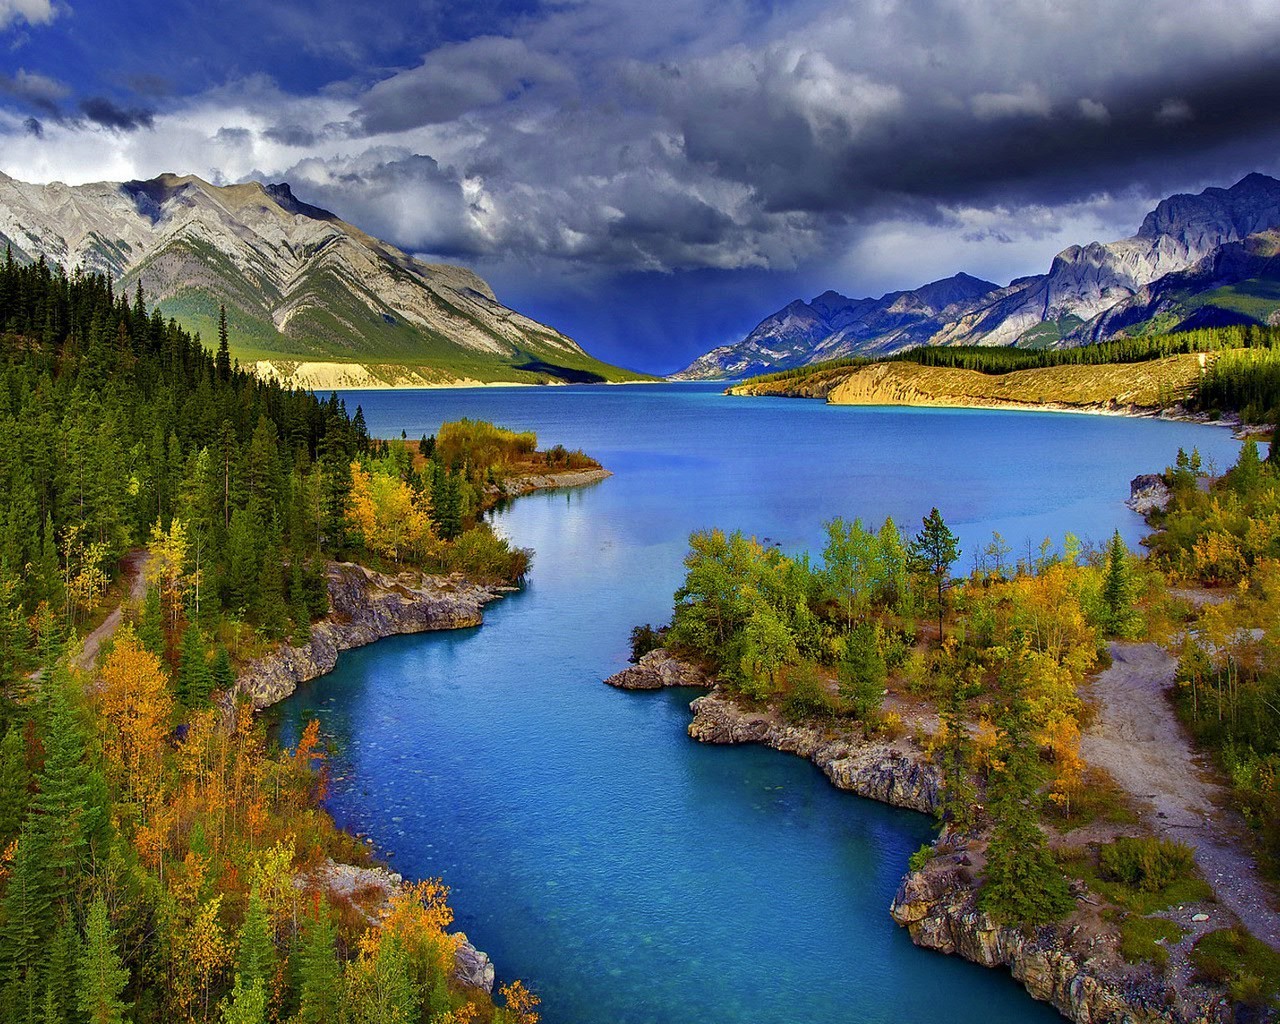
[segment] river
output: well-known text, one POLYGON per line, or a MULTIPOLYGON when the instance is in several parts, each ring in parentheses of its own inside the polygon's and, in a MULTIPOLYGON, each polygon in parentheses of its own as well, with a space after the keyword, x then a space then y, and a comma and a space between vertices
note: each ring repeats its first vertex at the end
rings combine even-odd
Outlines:
POLYGON ((784 399, 730 399, 703 384, 345 393, 350 411, 360 404, 373 435, 418 437, 459 416, 486 418, 595 455, 616 475, 590 488, 526 496, 494 516, 497 528, 536 553, 527 588, 490 607, 480 629, 390 639, 343 656, 333 674, 303 688, 276 711, 286 738, 317 716, 333 746, 330 809, 341 826, 370 835, 394 868, 410 876, 440 875, 452 887, 458 925, 495 960, 501 980, 521 976, 541 994, 546 1024, 868 1024, 945 1018, 951 1024, 1054 1021, 1058 1014, 1032 1001, 1008 975, 914 948, 886 911, 909 854, 932 835, 928 818, 839 793, 806 761, 764 749, 708 747, 686 738, 690 692, 625 693, 600 684, 625 663, 631 626, 666 621, 690 530, 714 525, 752 532, 788 550, 819 549, 822 522, 838 514, 878 523, 888 514, 912 532, 934 504, 963 541, 962 571, 973 549, 998 529, 1018 553, 1068 532, 1101 543, 1117 528, 1132 546, 1144 534, 1142 521, 1123 506, 1131 477, 1170 465, 1178 446, 1196 447, 1220 469, 1233 462, 1238 445, 1224 429, 1161 421, 1046 413, 855 408, 784 399))

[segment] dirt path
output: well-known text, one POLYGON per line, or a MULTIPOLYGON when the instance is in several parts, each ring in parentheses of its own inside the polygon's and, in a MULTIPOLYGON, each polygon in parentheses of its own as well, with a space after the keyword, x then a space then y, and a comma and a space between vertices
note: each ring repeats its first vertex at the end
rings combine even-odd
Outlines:
POLYGON ((147 557, 146 549, 136 549, 127 553, 121 560, 121 572, 123 578, 131 580, 128 598, 110 612, 104 621, 85 638, 82 650, 72 662, 78 669, 87 670, 93 666, 102 644, 111 637, 122 622, 124 606, 128 601, 141 602, 145 596, 146 588, 144 569, 147 557))
POLYGON ((1083 736, 1081 749, 1085 759, 1107 770, 1123 788, 1151 806, 1150 826, 1192 847, 1200 868, 1214 888, 1221 903, 1233 911, 1255 936, 1280 950, 1280 915, 1268 902, 1267 889, 1240 838, 1242 824, 1223 819, 1229 796, 1224 786, 1215 781, 1206 760, 1195 752, 1166 695, 1174 683, 1176 660, 1156 644, 1114 642, 1109 646, 1114 663, 1093 681, 1100 708, 1097 722, 1083 736))

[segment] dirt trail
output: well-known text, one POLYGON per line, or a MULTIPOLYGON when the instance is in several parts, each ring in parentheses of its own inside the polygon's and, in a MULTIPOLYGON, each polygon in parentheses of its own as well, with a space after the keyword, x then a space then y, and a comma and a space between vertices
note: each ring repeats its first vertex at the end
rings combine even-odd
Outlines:
POLYGON ((1280 950, 1280 915, 1268 902, 1268 890, 1240 837, 1243 826, 1221 810, 1229 804, 1227 789, 1213 778, 1213 771, 1202 756, 1195 752, 1167 697, 1174 683, 1176 660, 1156 644, 1113 642, 1110 646, 1113 664, 1095 679, 1093 686, 1099 705, 1098 721, 1083 735, 1081 749, 1086 760, 1107 770, 1120 786, 1151 806, 1154 816, 1147 819, 1154 829, 1191 846, 1201 870, 1214 888, 1221 903, 1233 911, 1255 936, 1280 950))
POLYGON ((121 560, 121 576, 131 581, 128 597, 112 610, 103 622, 85 638, 82 650, 72 661, 77 668, 88 671, 93 665, 102 644, 111 637, 122 622, 124 607, 129 601, 140 602, 145 598, 146 588, 144 569, 147 557, 146 549, 136 549, 127 553, 121 560))

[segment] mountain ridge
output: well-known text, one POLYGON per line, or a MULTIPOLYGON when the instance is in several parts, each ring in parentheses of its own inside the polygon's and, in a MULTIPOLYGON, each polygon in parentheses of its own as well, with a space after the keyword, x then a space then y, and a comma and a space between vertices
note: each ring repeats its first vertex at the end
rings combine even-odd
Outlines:
POLYGON ((1165 197, 1145 216, 1135 235, 1109 243, 1092 242, 1066 247, 1053 258, 1047 273, 1016 278, 1006 286, 974 291, 929 314, 922 308, 913 323, 877 327, 858 336, 832 326, 842 315, 857 319, 867 303, 914 295, 969 275, 960 274, 907 292, 892 292, 878 300, 847 300, 842 308, 830 307, 804 331, 800 323, 785 337, 773 328, 781 311, 763 319, 742 341, 712 350, 675 375, 674 379, 716 379, 792 368, 843 356, 888 354, 919 345, 1017 345, 1035 347, 1081 344, 1142 330, 1174 329, 1192 316, 1199 322, 1214 322, 1214 314, 1201 312, 1210 291, 1243 288, 1242 295, 1223 295, 1227 311, 1217 318, 1266 323, 1280 312, 1280 265, 1270 258, 1275 241, 1249 244, 1280 227, 1280 181, 1255 171, 1231 186, 1165 197), (1232 270, 1224 273, 1218 254, 1231 245, 1267 257, 1228 260, 1232 270))
POLYGON ((163 174, 151 179, 67 186, 59 181, 40 186, 0 174, 0 243, 11 246, 16 257, 103 272, 129 290, 139 284, 162 311, 208 339, 216 338, 218 307, 225 303, 232 348, 244 364, 331 362, 402 367, 413 380, 435 383, 639 380, 640 376, 594 359, 569 337, 500 303, 489 284, 466 267, 426 262, 297 197, 287 182, 214 185, 194 175, 163 174))

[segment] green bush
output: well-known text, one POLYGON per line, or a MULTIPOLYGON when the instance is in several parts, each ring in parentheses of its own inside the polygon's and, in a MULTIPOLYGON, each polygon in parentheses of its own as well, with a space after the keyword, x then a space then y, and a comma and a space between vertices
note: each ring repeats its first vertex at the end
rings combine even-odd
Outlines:
POLYGON ((1104 878, 1121 883, 1145 893, 1159 892, 1180 881, 1197 877, 1197 871, 1192 850, 1182 843, 1148 837, 1136 838, 1123 837, 1100 849, 1100 866, 1104 878))
POLYGON ((919 847, 909 858, 908 866, 910 871, 915 872, 921 871, 938 854, 934 844, 926 842, 919 847))
POLYGON ((531 562, 532 551, 525 549, 512 547, 506 539, 495 534, 486 523, 482 523, 461 534, 452 544, 443 546, 438 555, 436 568, 449 572, 460 572, 473 582, 506 585, 519 583, 527 573, 531 562))
POLYGON ((1146 962, 1155 964, 1162 969, 1167 966, 1169 955, 1165 943, 1177 943, 1186 932, 1175 923, 1163 918, 1153 918, 1131 915, 1122 922, 1119 952, 1130 963, 1146 962))
POLYGON ((787 718, 794 721, 812 717, 832 716, 838 709, 837 704, 827 687, 826 681, 816 667, 806 661, 791 668, 786 673, 786 691, 783 701, 783 712, 787 718))
POLYGON ((1277 995, 1280 991, 1280 954, 1242 929, 1219 929, 1202 937, 1194 946, 1191 959, 1199 975, 1208 981, 1227 985, 1233 999, 1253 1005, 1277 1004, 1277 995))

